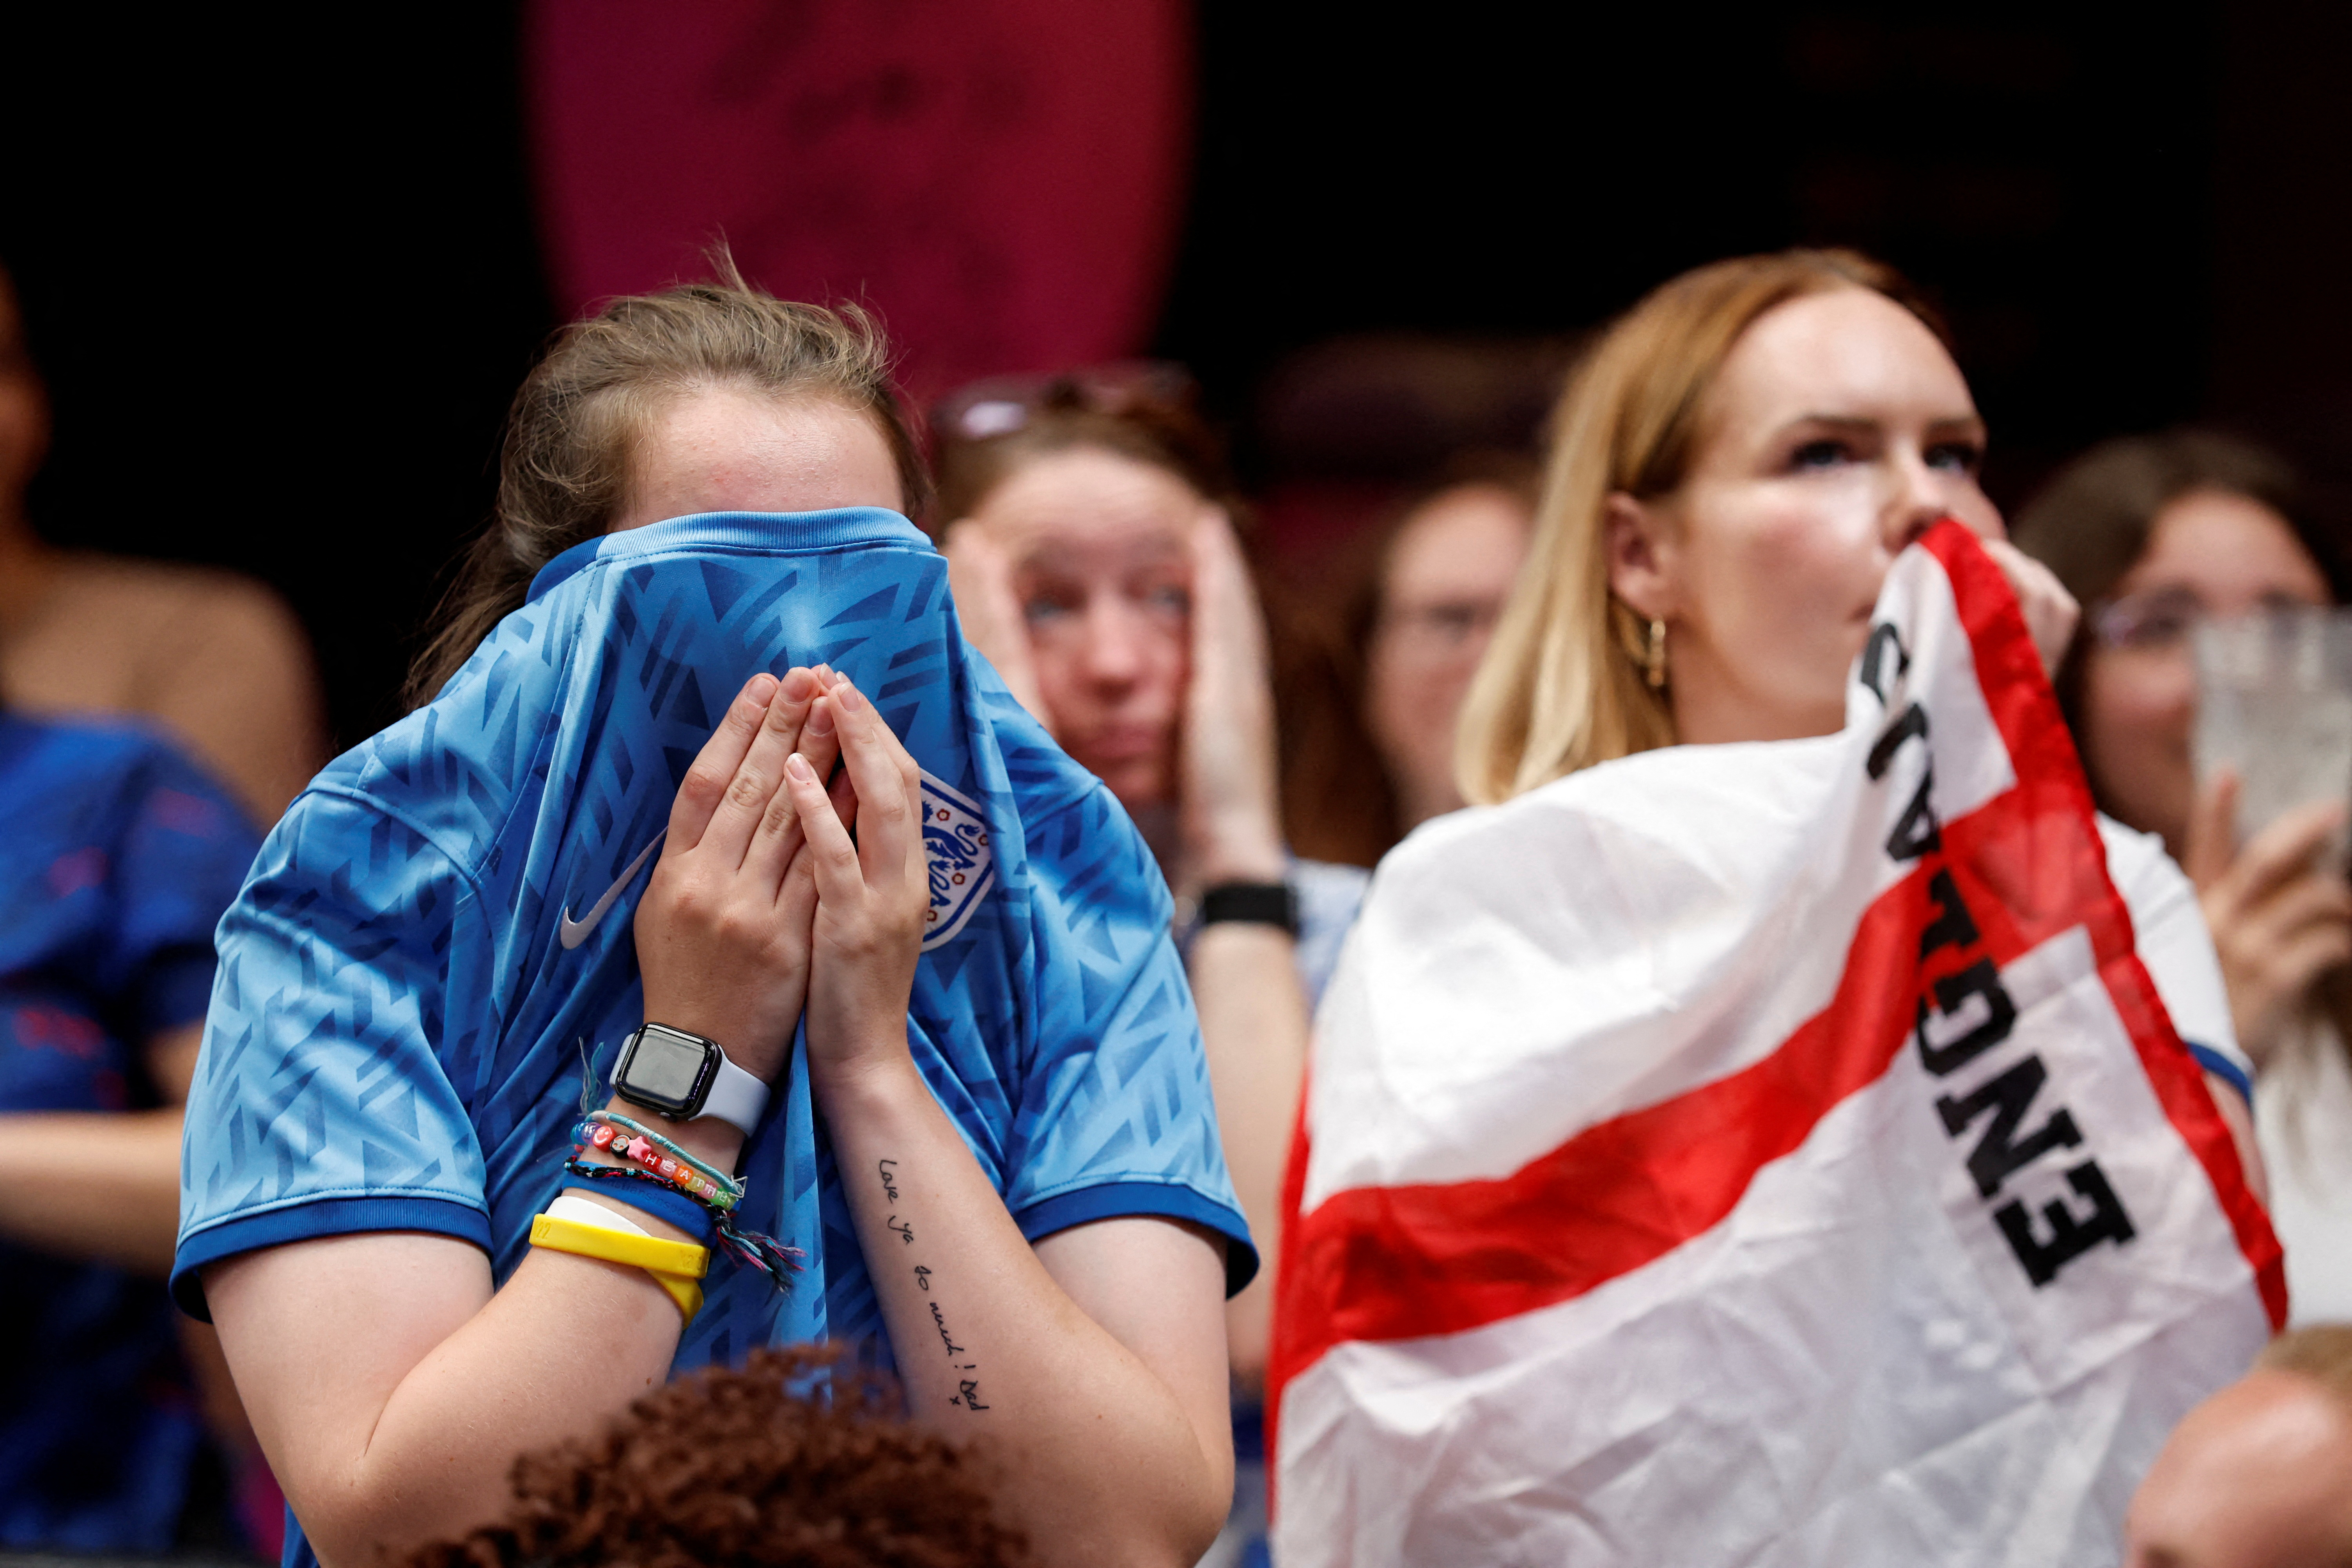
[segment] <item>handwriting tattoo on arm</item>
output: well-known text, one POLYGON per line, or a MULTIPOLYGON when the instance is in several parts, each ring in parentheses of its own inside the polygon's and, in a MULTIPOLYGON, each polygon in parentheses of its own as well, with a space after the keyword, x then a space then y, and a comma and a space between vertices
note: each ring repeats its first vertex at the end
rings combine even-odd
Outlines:
MULTIPOLYGON (((977 1363, 958 1359, 972 1353, 954 1341, 940 1300, 936 1296, 927 1305, 947 1356, 960 1373, 977 1373, 977 1363)), ((976 1375, 959 1378, 959 1392, 950 1397, 950 1404, 975 1413, 992 1408, 981 1399, 976 1375)), ((896 1161, 879 1161, 877 1167, 887 1199, 895 1203, 900 1197, 894 1180, 896 1161)), ((898 1234, 903 1243, 911 1247, 914 1241, 910 1223, 901 1222, 897 1215, 888 1215, 886 1227, 898 1234)), ((934 1270, 919 1262, 912 1267, 912 1274, 919 1289, 930 1293, 934 1270)))

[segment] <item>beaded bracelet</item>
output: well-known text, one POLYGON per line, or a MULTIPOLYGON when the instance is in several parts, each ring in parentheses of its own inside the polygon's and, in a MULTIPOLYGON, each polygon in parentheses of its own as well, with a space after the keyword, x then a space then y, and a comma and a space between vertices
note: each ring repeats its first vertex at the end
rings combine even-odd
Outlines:
MULTIPOLYGON (((714 1244, 730 1258, 766 1276, 778 1290, 789 1290, 789 1275, 803 1269, 803 1249, 784 1246, 765 1235, 740 1226, 733 1211, 706 1205, 714 1221, 714 1244)), ((652 1182, 672 1191, 677 1191, 674 1180, 665 1181, 660 1175, 625 1167, 591 1163, 576 1155, 587 1152, 583 1148, 563 1167, 567 1173, 591 1182, 652 1182)))
POLYGON ((740 1199, 743 1190, 741 1182, 694 1158, 677 1144, 628 1118, 613 1112, 596 1110, 573 1130, 573 1142, 635 1161, 716 1209, 731 1209, 740 1199))
POLYGON ((565 1164, 566 1171, 590 1181, 621 1179, 651 1180, 691 1196, 709 1211, 715 1222, 715 1242, 730 1258, 765 1275, 778 1290, 790 1289, 789 1275, 803 1268, 803 1251, 737 1225, 734 1211, 745 1190, 741 1181, 704 1163, 656 1131, 625 1115, 606 1110, 591 1110, 573 1130, 574 1157, 565 1164), (591 1163, 583 1157, 593 1151, 636 1162, 645 1171, 591 1163))

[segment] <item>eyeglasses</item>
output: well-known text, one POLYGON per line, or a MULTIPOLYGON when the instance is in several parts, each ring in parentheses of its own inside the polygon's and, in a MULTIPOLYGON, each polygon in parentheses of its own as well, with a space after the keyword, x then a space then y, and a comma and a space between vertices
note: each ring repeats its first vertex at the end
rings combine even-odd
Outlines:
POLYGON ((2194 627, 2205 611, 2195 594, 2184 588, 2171 587, 2118 597, 2093 606, 2089 626, 2099 644, 2112 650, 2149 653, 2173 653, 2184 648, 2194 627))
MULTIPOLYGON (((2212 614, 2194 590, 2184 586, 2168 586, 2095 604, 2087 619, 2092 634, 2102 646, 2113 651, 2170 655, 2185 650, 2197 626, 2212 614)), ((2263 595, 2257 605, 2262 611, 2303 610, 2315 607, 2305 599, 2288 593, 2274 591, 2263 595)))
POLYGON ((1053 374, 996 377, 965 386, 942 400, 933 411, 933 428, 953 438, 977 441, 1010 435, 1024 427, 1041 411, 1073 408, 1118 417, 1153 408, 1191 410, 1197 397, 1197 385, 1185 368, 1167 361, 1130 361, 1082 368, 1053 374))
POLYGON ((1503 608, 1499 601, 1457 600, 1393 607, 1381 614, 1378 631, 1418 658, 1444 658, 1483 646, 1483 639, 1491 634, 1503 608))

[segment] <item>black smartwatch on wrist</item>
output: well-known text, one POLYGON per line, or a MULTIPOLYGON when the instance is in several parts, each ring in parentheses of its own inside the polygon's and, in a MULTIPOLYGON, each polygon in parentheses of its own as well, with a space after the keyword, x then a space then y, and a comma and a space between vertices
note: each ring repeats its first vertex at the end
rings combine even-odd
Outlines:
POLYGON ((673 1121, 707 1116, 728 1122, 750 1138, 769 1099, 768 1085, 730 1061, 716 1041, 650 1021, 629 1037, 614 1073, 613 1089, 620 1098, 673 1121))
POLYGON ((1198 920, 1202 926, 1227 921, 1275 925, 1295 937, 1299 933, 1297 893, 1287 883, 1228 882, 1209 887, 1198 898, 1198 920))

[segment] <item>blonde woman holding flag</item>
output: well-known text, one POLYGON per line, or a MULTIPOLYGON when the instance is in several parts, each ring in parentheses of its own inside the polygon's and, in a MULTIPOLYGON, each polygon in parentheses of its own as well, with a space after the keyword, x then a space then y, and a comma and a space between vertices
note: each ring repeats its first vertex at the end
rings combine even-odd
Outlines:
POLYGON ((2192 890, 2157 843, 2095 816, 2047 681, 2077 614, 2052 575, 2011 549, 1978 478, 1986 429, 1931 313, 1891 270, 1848 252, 1797 251, 1703 267, 1656 289, 1601 338, 1564 395, 1529 561, 1465 704, 1458 761, 1472 810, 1423 828, 1384 861, 1320 1016, 1278 1287, 1276 1552, 1287 1565, 1432 1562, 2110 1562, 2131 1488, 2174 1419, 2242 1370, 2284 1308, 2278 1258, 2246 1160, 2243 1065, 2192 890))

